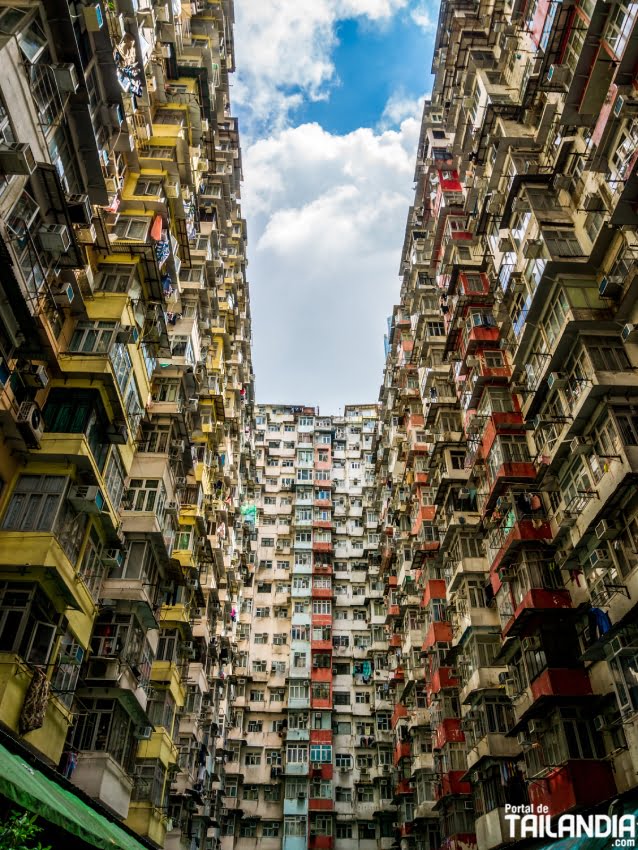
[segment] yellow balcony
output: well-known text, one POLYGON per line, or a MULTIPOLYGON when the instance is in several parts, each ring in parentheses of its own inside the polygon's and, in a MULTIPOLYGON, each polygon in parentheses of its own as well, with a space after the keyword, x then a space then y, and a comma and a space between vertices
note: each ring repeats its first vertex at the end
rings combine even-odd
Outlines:
POLYGON ((162 810, 155 808, 151 802, 135 802, 130 804, 128 816, 125 823, 139 835, 148 837, 152 841, 159 847, 163 847, 166 833, 165 817, 162 810))
POLYGON ((173 605, 163 605, 160 612, 160 625, 163 627, 190 626, 189 610, 184 603, 180 603, 173 605))
POLYGON ((141 741, 138 746, 137 754, 137 758, 142 759, 152 759, 159 760, 167 770, 171 764, 176 764, 178 756, 178 750, 170 735, 166 729, 162 727, 158 727, 153 733, 149 740, 141 741))
MULTIPOLYGON (((27 690, 33 675, 32 670, 24 663, 20 657, 12 653, 0 653, 0 721, 19 735, 19 720, 27 690)), ((72 720, 72 713, 52 694, 48 700, 44 722, 41 728, 28 733, 28 743, 42 754, 47 761, 57 765, 62 755, 69 726, 72 720)))
POLYGON ((183 568, 187 570, 195 567, 195 558, 193 550, 174 550, 171 553, 171 557, 178 561, 183 568))
POLYGON ((48 532, 34 532, 0 531, 0 578, 7 580, 37 581, 60 612, 65 611, 71 628, 77 640, 84 648, 88 646, 97 609, 89 592, 75 570, 55 536, 48 532))
POLYGON ((108 354, 70 354, 65 352, 60 354, 58 358, 58 365, 65 378, 72 377, 79 379, 77 385, 83 387, 95 387, 97 382, 102 381, 108 400, 107 406, 112 412, 114 419, 126 420, 126 409, 115 375, 112 363, 108 354))
MULTIPOLYGON (((128 293, 115 293, 98 291, 94 293, 91 299, 85 302, 87 314, 88 318, 93 321, 122 321, 125 313, 130 303, 130 299, 128 293)), ((127 317, 125 324, 132 324, 131 317, 127 317)), ((104 258, 99 261, 107 265, 108 258, 104 258)), ((129 260, 128 265, 132 266, 136 264, 129 260)), ((127 264, 125 260, 120 260, 120 264, 127 264)))
POLYGON ((167 684, 170 692, 174 699, 177 706, 183 707, 185 699, 185 691, 181 679, 180 669, 175 663, 168 661, 159 661, 155 660, 152 665, 150 678, 152 682, 158 683, 167 684))

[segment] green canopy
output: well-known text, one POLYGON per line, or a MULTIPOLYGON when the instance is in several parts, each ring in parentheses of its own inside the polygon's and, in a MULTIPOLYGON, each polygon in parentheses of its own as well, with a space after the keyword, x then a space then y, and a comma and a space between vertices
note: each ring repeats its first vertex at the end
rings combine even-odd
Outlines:
POLYGON ((20 806, 76 836, 88 844, 106 850, 146 850, 145 846, 85 803, 76 795, 65 789, 21 758, 0 745, 0 793, 20 806))

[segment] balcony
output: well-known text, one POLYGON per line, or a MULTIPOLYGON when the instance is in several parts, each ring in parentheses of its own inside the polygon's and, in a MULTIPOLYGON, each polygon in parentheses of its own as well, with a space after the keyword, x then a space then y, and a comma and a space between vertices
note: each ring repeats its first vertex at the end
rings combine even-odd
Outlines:
POLYGON ((530 629, 530 622, 534 623, 546 618, 553 613, 557 617, 564 617, 564 612, 572 607, 571 596, 569 590, 562 588, 541 588, 537 587, 529 590, 518 605, 514 606, 511 598, 504 603, 500 602, 500 591, 497 597, 502 627, 503 637, 510 637, 530 629))
POLYGON ((461 725, 461 719, 453 717, 443 718, 436 726, 432 722, 433 728, 433 745, 436 749, 440 749, 446 744, 452 742, 465 742, 465 737, 461 725))
POLYGON ((512 556, 514 550, 527 543, 531 543, 552 540, 553 536, 550 522, 540 514, 535 518, 525 518, 516 510, 507 514, 501 525, 492 529, 489 533, 487 544, 488 561, 492 573, 497 572, 503 561, 512 556))
POLYGON ((436 795, 437 801, 442 799, 447 796, 452 795, 467 795, 471 794, 471 784, 463 779, 465 775, 466 771, 463 770, 459 771, 450 771, 443 773, 440 783, 436 786, 436 795))
POLYGON ((83 790, 89 796, 100 801, 104 805, 123 819, 127 817, 129 810, 130 799, 133 786, 133 780, 122 767, 109 753, 101 752, 81 751, 78 755, 78 761, 71 778, 72 783, 83 790))
POLYGON ((422 647, 423 652, 433 648, 437 643, 451 643, 453 638, 452 627, 450 622, 435 621, 428 627, 422 647))
MULTIPOLYGON (((0 712, 4 724, 18 735, 22 710, 27 692, 33 677, 33 668, 15 653, 2 652, 0 656, 0 712)), ((46 705, 43 725, 28 734, 29 745, 37 750, 54 765, 60 762, 68 730, 72 722, 72 713, 53 692, 46 705)))
POLYGON ((542 805, 552 818, 553 817, 576 808, 586 808, 598 805, 601 800, 607 800, 615 796, 617 792, 612 766, 609 762, 592 760, 571 760, 562 766, 551 769, 549 774, 530 783, 529 788, 530 803, 538 809, 542 805))
POLYGON ((69 607, 73 609, 74 630, 78 639, 84 646, 88 645, 94 618, 97 612, 97 607, 85 584, 81 579, 62 546, 62 529, 55 529, 51 532, 43 531, 24 532, 18 531, 0 531, 0 556, 2 563, 0 575, 10 581, 15 581, 18 570, 22 581, 37 581, 45 588, 47 595, 59 611, 69 607))
POLYGON ((561 698, 565 697, 574 698, 592 696, 592 686, 587 671, 580 668, 571 669, 567 668, 546 668, 540 675, 533 680, 530 685, 532 700, 535 701, 545 697, 561 698))
POLYGON ((409 759, 411 756, 411 746, 410 742, 400 742, 396 744, 393 753, 393 762, 395 766, 399 764, 403 759, 409 759))

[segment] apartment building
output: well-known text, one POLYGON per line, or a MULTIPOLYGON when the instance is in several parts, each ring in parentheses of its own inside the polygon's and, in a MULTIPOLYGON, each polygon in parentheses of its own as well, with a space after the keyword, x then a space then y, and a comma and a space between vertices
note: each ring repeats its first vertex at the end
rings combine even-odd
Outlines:
POLYGON ((633 813, 638 809, 635 669, 636 661, 637 385, 636 164, 638 123, 634 87, 636 56, 635 8, 619 3, 443 2, 436 33, 432 94, 424 107, 415 176, 415 200, 409 211, 401 263, 401 299, 389 319, 377 465, 381 566, 390 620, 389 653, 396 652, 393 688, 399 836, 403 848, 475 847, 486 850, 516 842, 504 818, 506 804, 545 806, 552 817, 567 813, 633 813))
POLYGON ((228 733, 224 807, 228 810, 222 847, 245 849, 258 842, 266 848, 294 850, 309 848, 390 848, 393 838, 391 701, 385 634, 386 615, 379 566, 374 464, 378 405, 346 406, 343 416, 323 417, 311 406, 256 405, 255 436, 257 531, 252 552, 254 567, 244 581, 238 618, 232 725, 228 733))
POLYGON ((236 608, 248 562, 252 529, 253 417, 250 312, 245 253, 246 231, 240 208, 241 159, 237 124, 230 110, 229 76, 233 71, 233 0, 139 4, 130 0, 84 3, 0 3, 0 124, 0 433, 0 722, 3 765, 16 764, 1 794, 41 814, 55 846, 69 846, 70 835, 130 848, 213 848, 218 845, 236 608), (25 766, 33 777, 27 793, 18 782, 25 766))

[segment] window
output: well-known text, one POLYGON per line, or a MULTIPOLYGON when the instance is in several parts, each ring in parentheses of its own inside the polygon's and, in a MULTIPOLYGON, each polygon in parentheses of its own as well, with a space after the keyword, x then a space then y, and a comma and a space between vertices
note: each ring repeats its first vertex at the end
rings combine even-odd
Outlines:
POLYGON ((0 585, 0 652, 14 652, 31 664, 48 665, 59 619, 55 614, 49 601, 37 585, 14 582, 5 582, 0 585))
POLYGON ((147 236, 150 224, 150 218, 136 218, 121 216, 112 230, 120 240, 145 241, 147 236))
POLYGON ((337 769, 351 769, 353 765, 353 760, 351 755, 346 753, 336 753, 335 758, 335 765, 337 769))
POLYGON ((261 690, 250 690, 250 702, 259 702, 263 703, 265 700, 265 692, 261 690))
POLYGON ((313 614, 318 614, 329 615, 332 609, 331 602, 327 600, 314 599, 312 605, 313 614))
POLYGON ((280 826, 279 822, 275 821, 262 821, 262 837, 278 837, 280 834, 280 826))
POLYGON ((310 761, 313 763, 330 763, 332 760, 332 747, 329 745, 311 745, 310 750, 310 761))
POLYGON ((252 820, 240 820, 240 837, 247 838, 252 838, 256 837, 256 828, 257 822, 252 820))
POLYGON ((286 816, 284 819, 284 836, 297 837, 305 839, 307 836, 307 825, 306 818, 302 816, 286 816))
MULTIPOLYGON (((122 706, 118 700, 101 698, 91 699, 83 699, 83 712, 79 714, 72 730, 72 745, 75 749, 103 752, 107 752, 132 775, 135 767, 136 742, 133 737, 135 726, 135 722, 122 706)), ((161 786, 158 792, 161 800, 161 786)), ((145 791, 148 795, 148 784, 145 791)))
POLYGON ((264 788, 264 800, 271 802, 278 802, 281 798, 281 787, 277 784, 272 785, 266 785, 264 788))
MULTIPOLYGON (((353 839, 353 827, 351 822, 336 821, 336 839, 353 839)), ((348 803, 352 798, 351 792, 347 792, 350 794, 350 800, 343 800, 348 803)))
POLYGON ((256 801, 259 797, 257 785, 243 785, 242 795, 244 800, 256 801))
POLYGON ((282 766, 282 751, 278 749, 276 750, 266 750, 266 764, 272 766, 282 766))
POLYGON ((308 750, 306 746, 295 744, 288 744, 286 752, 286 758, 288 763, 306 763, 308 760, 308 750))
POLYGON ((258 733, 262 732, 263 728, 263 721, 251 720, 248 723, 247 729, 248 733, 258 733))
POLYGON ((567 256, 580 257, 585 255, 575 232, 572 228, 543 228, 542 233, 550 255, 560 257, 567 256))
POLYGON ((350 705, 350 692, 346 691, 335 691, 333 695, 334 705, 350 705))
POLYGON ((631 363, 627 355, 626 350, 621 340, 612 337, 584 336, 581 340, 590 358, 595 371, 622 371, 631 369, 631 363))

